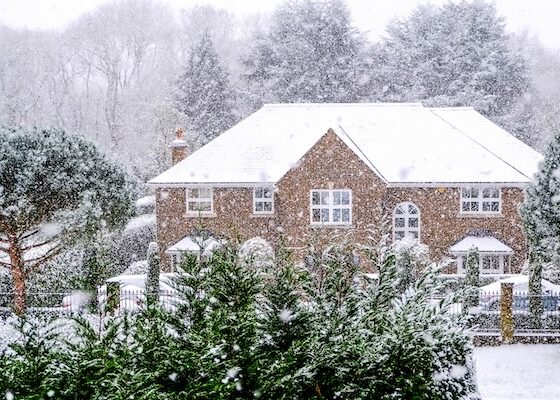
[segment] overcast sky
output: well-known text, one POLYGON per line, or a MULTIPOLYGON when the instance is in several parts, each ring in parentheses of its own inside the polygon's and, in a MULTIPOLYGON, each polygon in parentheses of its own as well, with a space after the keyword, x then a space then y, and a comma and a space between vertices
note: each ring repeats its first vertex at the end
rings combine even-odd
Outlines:
MULTIPOLYGON (((13 27, 26 27, 34 29, 60 29, 83 13, 91 10, 109 0, 0 0, 0 21, 13 27)), ((560 48, 560 30, 559 26, 560 8, 560 0, 495 0, 499 13, 505 17, 510 31, 515 32, 526 29, 531 33, 539 37, 543 44, 552 48, 560 48)), ((416 4, 430 2, 426 0, 347 0, 356 24, 361 30, 368 32, 372 38, 377 38, 383 35, 385 25, 391 17, 407 15, 416 4)), ((247 14, 253 12, 272 11, 281 0, 159 0, 175 9, 187 8, 193 5, 207 3, 219 8, 223 8, 238 14, 247 14)), ((432 0, 431 3, 442 3, 448 0, 432 0)))

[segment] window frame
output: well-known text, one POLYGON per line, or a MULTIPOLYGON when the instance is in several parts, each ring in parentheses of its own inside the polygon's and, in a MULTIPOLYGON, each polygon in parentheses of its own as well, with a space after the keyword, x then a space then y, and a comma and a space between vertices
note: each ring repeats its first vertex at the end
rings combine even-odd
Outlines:
POLYGON ((274 214, 274 196, 275 198, 274 188, 269 186, 259 186, 253 188, 253 204, 252 206, 253 214, 259 215, 263 215, 274 214), (266 202, 271 204, 271 210, 264 210, 266 202), (259 211, 257 209, 257 203, 262 203, 263 210, 259 211), (267 198, 264 196, 265 190, 270 191, 271 196, 267 198), (262 190, 262 196, 257 198, 257 192, 259 189, 262 190))
MULTIPOLYGON (((309 193, 309 206, 310 224, 314 226, 323 226, 327 225, 334 226, 348 226, 352 224, 353 213, 352 212, 352 190, 347 188, 338 188, 336 189, 311 189, 309 193), (313 216, 314 210, 328 210, 329 221, 314 221, 313 216), (319 193, 319 202, 322 203, 321 199, 323 198, 321 194, 328 193, 329 204, 313 204, 313 193, 319 193), (334 195, 337 192, 341 193, 341 204, 333 204, 334 195), (340 210, 341 221, 333 222, 334 211, 336 210, 340 210), (342 192, 348 192, 348 204, 342 204, 342 192), (349 221, 342 221, 342 210, 348 210, 349 221)), ((320 211, 319 218, 322 219, 322 212, 320 211)))
POLYGON ((185 189, 186 207, 186 215, 191 216, 199 216, 212 215, 214 214, 213 193, 213 188, 205 187, 189 187, 185 189), (196 204, 205 203, 210 203, 210 210, 190 210, 189 205, 192 203, 196 204), (209 197, 200 197, 200 190, 209 190, 209 197), (195 197, 191 196, 189 192, 193 190, 199 190, 199 197, 195 197))
MULTIPOLYGON (((501 275, 505 274, 506 269, 511 272, 511 262, 512 254, 507 253, 493 252, 479 252, 479 271, 481 276, 486 276, 501 275), (498 269, 484 269, 484 260, 491 257, 498 257, 498 269)), ((467 274, 466 267, 467 253, 461 253, 456 256, 457 268, 457 274, 467 274)))
POLYGON ((464 186, 459 188, 459 213, 462 215, 502 215, 502 187, 491 186, 464 186), (498 203, 498 211, 488 210, 484 210, 484 203, 490 203, 490 208, 492 208, 492 203, 498 203), (484 190, 497 191, 499 197, 484 197, 484 190), (464 210, 462 206, 466 203, 470 203, 469 210, 464 210), (477 197, 472 197, 472 190, 477 190, 478 192, 477 197), (471 210, 471 209, 473 203, 477 205, 478 210, 471 210), (465 191, 470 191, 470 197, 465 197, 465 191))
POLYGON ((421 234, 421 212, 419 207, 415 204, 409 201, 405 201, 397 204, 393 211, 393 241, 400 240, 406 237, 410 237, 409 232, 416 232, 418 236, 414 239, 420 242, 421 234), (409 218, 417 218, 418 222, 418 227, 409 227, 409 218), (404 218, 404 227, 396 227, 396 218, 404 218), (397 214, 397 210, 404 206, 406 212, 402 214, 397 214), (396 238, 397 234, 397 231, 404 231, 403 237, 398 239, 396 238), (414 207, 417 212, 415 215, 408 210, 410 206, 414 207))

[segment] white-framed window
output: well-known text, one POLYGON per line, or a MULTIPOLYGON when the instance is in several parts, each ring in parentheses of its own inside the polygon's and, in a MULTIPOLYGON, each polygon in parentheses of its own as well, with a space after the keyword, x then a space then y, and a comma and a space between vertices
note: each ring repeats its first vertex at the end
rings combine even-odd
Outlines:
POLYGON ((461 189, 460 212, 463 214, 497 214, 501 213, 501 189, 497 187, 465 187, 461 189))
MULTIPOLYGON (((491 253, 483 252, 479 254, 479 270, 482 275, 503 274, 507 271, 511 271, 511 258, 509 254, 491 253)), ((466 268, 467 254, 462 254, 457 256, 457 272, 462 274, 466 273, 466 268)))
POLYGON ((274 189, 270 187, 255 187, 253 191, 253 214, 270 214, 274 212, 274 189))
POLYGON ((312 189, 310 193, 311 224, 316 225, 324 224, 343 225, 351 224, 352 218, 352 191, 348 189, 335 189, 331 190, 321 189, 312 189))
POLYGON ((187 188, 186 192, 187 214, 196 215, 213 214, 213 192, 211 188, 187 188))
POLYGON ((419 208, 414 204, 410 202, 404 202, 398 204, 395 208, 393 215, 393 225, 394 241, 399 240, 405 237, 409 237, 420 240, 420 225, 421 225, 419 208))

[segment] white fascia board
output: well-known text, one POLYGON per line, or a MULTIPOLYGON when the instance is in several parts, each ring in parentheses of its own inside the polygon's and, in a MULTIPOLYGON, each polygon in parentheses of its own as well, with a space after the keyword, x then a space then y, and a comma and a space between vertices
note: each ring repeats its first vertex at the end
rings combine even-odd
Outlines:
POLYGON ((153 183, 147 182, 148 185, 157 189, 158 188, 243 188, 266 187, 275 187, 277 183, 273 182, 249 182, 245 183, 225 182, 219 182, 211 183, 213 182, 195 183, 153 183))
POLYGON ((387 185, 388 188, 426 188, 449 187, 455 188, 460 187, 513 187, 522 189, 526 189, 530 183, 526 182, 456 182, 389 182, 387 185))

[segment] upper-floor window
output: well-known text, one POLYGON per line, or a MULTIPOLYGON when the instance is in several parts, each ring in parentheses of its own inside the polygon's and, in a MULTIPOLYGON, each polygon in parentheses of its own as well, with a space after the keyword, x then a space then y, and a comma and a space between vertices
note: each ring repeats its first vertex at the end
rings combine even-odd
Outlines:
POLYGON ((416 239, 420 239, 420 212, 417 206, 409 202, 404 202, 396 205, 393 215, 393 222, 394 240, 399 240, 405 237, 410 237, 416 239))
POLYGON ((255 187, 253 193, 253 213, 258 214, 266 214, 274 212, 274 189, 270 187, 255 187))
POLYGON ((213 192, 211 188, 188 188, 186 197, 187 205, 187 213, 192 215, 196 215, 213 214, 213 192))
POLYGON ((310 193, 311 224, 328 224, 343 225, 350 224, 352 220, 352 191, 347 189, 336 189, 332 190, 318 189, 313 189, 310 193))
POLYGON ((501 192, 500 188, 492 187, 469 187, 467 188, 461 188, 461 213, 466 214, 499 214, 501 211, 501 192))

